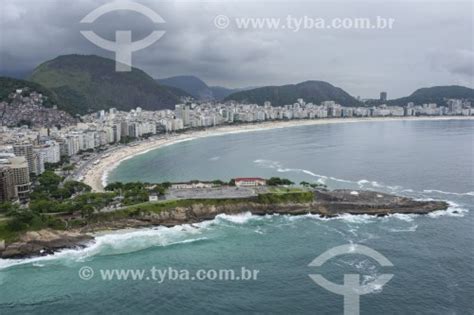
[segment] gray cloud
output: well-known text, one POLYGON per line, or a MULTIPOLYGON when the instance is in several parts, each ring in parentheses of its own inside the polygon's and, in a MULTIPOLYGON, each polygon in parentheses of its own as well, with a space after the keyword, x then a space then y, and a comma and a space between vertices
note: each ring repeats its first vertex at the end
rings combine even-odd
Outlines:
MULTIPOLYGON (((258 3, 243 1, 196 2, 180 1, 167 2, 147 0, 139 2, 159 13, 167 23, 158 27, 167 31, 165 36, 150 47, 133 54, 134 66, 140 67, 154 77, 162 77, 184 74, 195 74, 210 84, 233 87, 293 83, 311 79, 325 80, 345 89, 352 94, 364 97, 374 97, 382 90, 387 90, 390 97, 403 96, 420 87, 433 85, 456 84, 473 85, 473 57, 472 2, 429 1, 393 2, 368 1, 363 3, 348 1, 263 1, 258 3), (394 28, 390 30, 301 30, 295 33, 291 30, 238 29, 233 22, 226 30, 217 29, 213 23, 215 15, 225 14, 232 20, 239 17, 265 17, 286 19, 286 16, 322 18, 368 17, 373 19, 379 16, 395 19, 394 28)), ((79 31, 88 27, 78 22, 92 10, 107 2, 99 0, 64 1, 60 0, 2 0, 0 7, 0 27, 2 31, 0 39, 0 73, 12 73, 30 70, 40 63, 62 54, 97 54, 112 59, 113 53, 102 50, 83 38, 79 31)), ((116 29, 132 29, 135 40, 146 36, 156 27, 145 17, 131 12, 107 13, 91 26, 96 33, 112 40, 116 29)))
POLYGON ((474 50, 450 50, 448 51, 434 51, 428 54, 431 61, 431 64, 434 70, 445 71, 455 75, 461 75, 466 76, 472 78, 474 75, 474 50))

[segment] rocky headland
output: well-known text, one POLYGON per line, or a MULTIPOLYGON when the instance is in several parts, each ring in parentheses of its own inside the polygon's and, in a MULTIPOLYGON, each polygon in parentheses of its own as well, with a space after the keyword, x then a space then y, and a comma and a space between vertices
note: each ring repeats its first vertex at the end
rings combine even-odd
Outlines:
POLYGON ((66 231, 51 230, 31 231, 24 233, 18 241, 0 245, 0 258, 22 258, 34 256, 48 255, 62 249, 83 247, 94 240, 93 232, 131 228, 139 228, 153 226, 173 226, 183 224, 191 224, 213 219, 220 214, 236 214, 244 212, 249 212, 256 215, 278 214, 287 215, 301 215, 310 213, 327 217, 333 217, 344 214, 384 216, 397 213, 410 214, 425 214, 435 211, 448 209, 449 204, 443 201, 423 201, 372 191, 335 190, 331 191, 323 190, 314 190, 311 200, 272 202, 262 202, 258 197, 216 201, 212 202, 195 199, 182 205, 178 204, 174 207, 155 209, 160 203, 149 203, 143 206, 138 205, 133 207, 124 214, 123 210, 120 216, 113 213, 108 213, 106 219, 93 221, 82 227, 66 231))

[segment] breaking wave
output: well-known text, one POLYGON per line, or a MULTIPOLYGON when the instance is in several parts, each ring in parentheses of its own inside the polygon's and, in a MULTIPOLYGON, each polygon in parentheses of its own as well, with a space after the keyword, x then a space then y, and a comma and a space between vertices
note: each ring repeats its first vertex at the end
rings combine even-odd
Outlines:
POLYGON ((406 228, 389 228, 388 231, 397 233, 406 232, 415 232, 417 230, 418 226, 419 225, 415 225, 417 224, 410 226, 406 228))
POLYGON ((210 223, 206 222, 202 224, 174 226, 170 228, 164 227, 149 228, 136 230, 122 230, 105 234, 97 234, 94 241, 91 241, 86 247, 79 249, 66 249, 53 254, 46 256, 23 259, 0 259, 0 270, 12 266, 31 263, 35 267, 42 267, 49 262, 58 262, 66 264, 77 262, 87 261, 94 256, 102 256, 122 254, 143 250, 152 247, 162 247, 197 242, 206 240, 209 238, 202 236, 195 237, 200 234, 202 229, 207 227, 210 223))
POLYGON ((236 224, 244 224, 253 219, 259 219, 263 218, 252 214, 249 212, 244 212, 246 213, 228 215, 230 214, 220 214, 216 216, 215 220, 218 222, 226 221, 229 222, 236 224))
POLYGON ((441 210, 432 212, 427 215, 432 218, 437 218, 442 216, 457 217, 464 217, 467 212, 469 212, 469 210, 462 207, 458 204, 454 202, 448 200, 449 206, 447 210, 441 210))

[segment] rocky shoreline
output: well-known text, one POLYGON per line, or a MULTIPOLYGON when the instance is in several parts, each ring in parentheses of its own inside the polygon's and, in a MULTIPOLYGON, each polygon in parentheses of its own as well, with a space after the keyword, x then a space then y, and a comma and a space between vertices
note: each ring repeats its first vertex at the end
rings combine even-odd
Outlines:
POLYGON ((83 248, 87 246, 87 244, 94 240, 94 236, 76 231, 60 231, 48 229, 37 231, 30 231, 21 236, 18 241, 8 244, 4 244, 3 249, 0 246, 0 257, 12 259, 25 258, 50 255, 60 250, 72 248, 83 248))
POLYGON ((62 249, 73 248, 82 248, 94 240, 93 232, 131 228, 140 228, 154 226, 172 226, 184 224, 191 224, 213 219, 220 214, 236 214, 244 212, 249 212, 256 215, 278 214, 289 215, 301 215, 310 213, 327 217, 333 217, 344 214, 384 216, 397 213, 410 214, 425 214, 435 211, 448 209, 449 204, 443 201, 420 201, 409 198, 371 191, 333 190, 334 191, 316 190, 314 194, 314 201, 306 203, 292 203, 264 204, 247 200, 236 203, 213 205, 206 205, 197 200, 187 207, 177 207, 157 212, 139 211, 132 217, 93 223, 82 228, 69 231, 43 230, 25 233, 18 241, 7 244, 0 244, 0 257, 4 259, 23 258, 48 255, 62 249))

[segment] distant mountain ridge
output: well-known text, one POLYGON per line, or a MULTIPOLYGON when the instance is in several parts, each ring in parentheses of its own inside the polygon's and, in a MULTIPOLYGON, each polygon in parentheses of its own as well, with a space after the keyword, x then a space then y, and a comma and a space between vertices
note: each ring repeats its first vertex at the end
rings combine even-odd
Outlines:
POLYGON ((474 89, 462 86, 456 85, 449 86, 438 86, 423 88, 418 89, 410 95, 405 97, 390 100, 385 103, 392 105, 405 105, 409 102, 413 102, 417 105, 428 103, 436 103, 439 105, 444 105, 446 99, 452 98, 457 99, 466 99, 474 101, 474 89))
MULTIPOLYGON (((84 114, 113 107, 127 111, 138 106, 148 110, 173 109, 174 105, 181 102, 181 98, 191 96, 198 100, 226 101, 233 100, 243 102, 262 104, 268 100, 275 106, 292 104, 299 98, 318 104, 323 101, 331 100, 344 106, 357 106, 364 105, 344 90, 327 82, 314 80, 293 84, 233 89, 217 86, 209 86, 196 76, 186 75, 155 80, 142 70, 133 67, 131 72, 115 72, 115 60, 92 55, 64 55, 45 62, 36 67, 27 81, 0 76, 0 101, 8 97, 9 93, 18 88, 29 87, 47 96, 46 107, 55 105, 71 114, 84 114)), ((445 104, 445 100, 451 98, 466 99, 474 102, 474 89, 457 85, 437 86, 418 89, 408 96, 383 102, 389 105, 406 105, 409 101, 417 104, 432 103, 445 104)), ((381 101, 373 99, 365 102, 365 106, 380 105, 381 101)))
POLYGON ((198 100, 205 101, 210 101, 214 100, 217 101, 222 100, 229 95, 236 92, 241 91, 247 89, 245 88, 232 89, 219 86, 209 86, 201 79, 195 76, 189 75, 182 75, 159 79, 156 79, 156 81, 165 86, 173 87, 178 88, 188 93, 198 100))
POLYGON ((329 83, 322 81, 307 81, 296 84, 291 84, 279 86, 267 86, 234 93, 226 97, 225 100, 231 100, 243 102, 262 104, 266 101, 270 101, 272 105, 279 106, 289 104, 293 104, 298 98, 302 98, 307 102, 312 102, 318 104, 324 101, 329 101, 331 100, 344 106, 356 106, 360 105, 360 102, 342 89, 334 86, 329 83))
POLYGON ((195 98, 201 100, 210 100, 214 99, 212 90, 208 87, 206 83, 196 76, 186 75, 176 76, 167 78, 159 79, 155 80, 162 85, 167 86, 178 88, 188 93, 195 98))
POLYGON ((115 72, 115 60, 113 60, 93 55, 64 55, 43 63, 36 68, 30 77, 31 81, 38 83, 48 88, 56 94, 61 108, 71 113, 83 114, 113 107, 122 110, 129 110, 138 106, 148 110, 171 109, 180 101, 180 97, 189 94, 176 88, 172 89, 159 85, 155 80, 143 71, 135 67, 129 72, 115 72))

